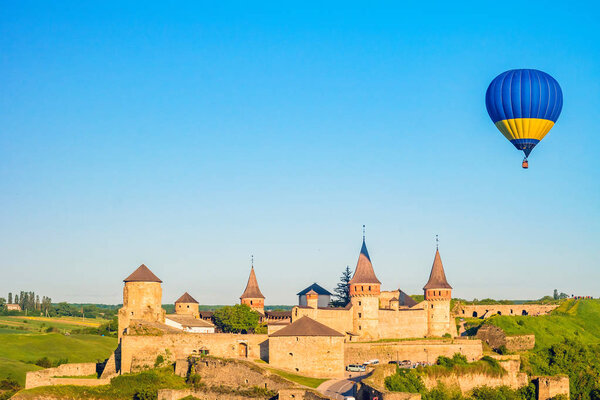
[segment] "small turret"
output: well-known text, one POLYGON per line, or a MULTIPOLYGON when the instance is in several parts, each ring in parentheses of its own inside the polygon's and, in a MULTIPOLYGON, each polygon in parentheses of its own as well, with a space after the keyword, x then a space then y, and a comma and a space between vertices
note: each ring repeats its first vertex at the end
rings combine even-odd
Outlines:
POLYGON ((456 334, 456 328, 452 320, 450 313, 450 305, 452 288, 447 281, 439 250, 436 245, 436 251, 429 279, 427 283, 424 287, 424 298, 427 304, 427 323, 428 325, 427 336, 442 336, 449 334, 454 337, 456 334))
POLYGON ((181 315, 193 315, 196 319, 199 315, 199 303, 186 291, 180 298, 175 301, 175 313, 181 315))
POLYGON ((264 301, 265 297, 260 290, 256 277, 253 265, 252 265, 247 285, 242 295, 240 296, 241 304, 245 304, 249 306, 253 309, 264 315, 264 301))

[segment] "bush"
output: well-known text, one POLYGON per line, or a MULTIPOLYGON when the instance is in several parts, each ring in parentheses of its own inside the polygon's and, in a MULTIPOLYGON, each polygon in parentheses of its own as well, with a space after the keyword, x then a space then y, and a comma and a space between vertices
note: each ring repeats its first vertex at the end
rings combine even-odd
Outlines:
POLYGON ((158 398, 157 390, 150 389, 146 388, 144 388, 137 391, 134 396, 134 400, 157 400, 158 398))
POLYGON ((43 368, 50 368, 52 367, 52 363, 50 359, 47 357, 42 357, 34 362, 34 364, 43 368))
POLYGON ((424 384, 421 379, 414 370, 397 368, 396 374, 386 377, 384 382, 386 390, 397 392, 424 393, 426 389, 424 384))
POLYGON ((155 360, 154 366, 155 368, 161 366, 164 362, 165 361, 163 356, 162 355, 158 355, 155 360))

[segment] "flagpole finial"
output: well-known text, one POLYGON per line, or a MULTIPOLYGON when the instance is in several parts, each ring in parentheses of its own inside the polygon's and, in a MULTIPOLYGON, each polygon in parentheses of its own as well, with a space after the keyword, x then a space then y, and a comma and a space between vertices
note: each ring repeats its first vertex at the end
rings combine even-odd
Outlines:
POLYGON ((439 250, 439 237, 436 233, 436 250, 439 250))
POLYGON ((364 223, 362 227, 363 237, 363 241, 365 241, 365 235, 366 237, 365 233, 366 229, 365 230, 365 226, 364 223))
POLYGON ((255 256, 251 255, 251 268, 253 268, 254 264, 254 257, 255 256))

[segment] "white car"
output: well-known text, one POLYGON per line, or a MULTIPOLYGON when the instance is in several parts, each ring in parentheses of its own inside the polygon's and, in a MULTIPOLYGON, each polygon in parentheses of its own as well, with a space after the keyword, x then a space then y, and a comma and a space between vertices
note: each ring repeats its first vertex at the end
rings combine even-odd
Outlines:
POLYGON ((379 364, 379 360, 377 359, 374 359, 366 361, 363 365, 375 365, 379 364))

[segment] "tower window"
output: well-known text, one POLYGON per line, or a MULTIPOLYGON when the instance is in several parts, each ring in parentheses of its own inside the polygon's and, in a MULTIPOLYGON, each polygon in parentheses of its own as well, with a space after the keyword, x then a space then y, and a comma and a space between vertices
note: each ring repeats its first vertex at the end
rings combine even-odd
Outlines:
POLYGON ((188 304, 187 306, 188 310, 190 306, 188 304))
POLYGON ((369 285, 368 290, 371 291, 371 286, 370 287, 369 285))
POLYGON ((358 318, 361 318, 362 316, 362 314, 360 313, 358 313, 358 318))
POLYGON ((358 305, 361 306, 361 301, 360 302, 359 300, 358 305))
POLYGON ((362 326, 357 327, 359 328, 359 330, 363 329, 360 327, 362 326))
POLYGON ((253 301, 251 299, 250 304, 253 305, 253 301))

